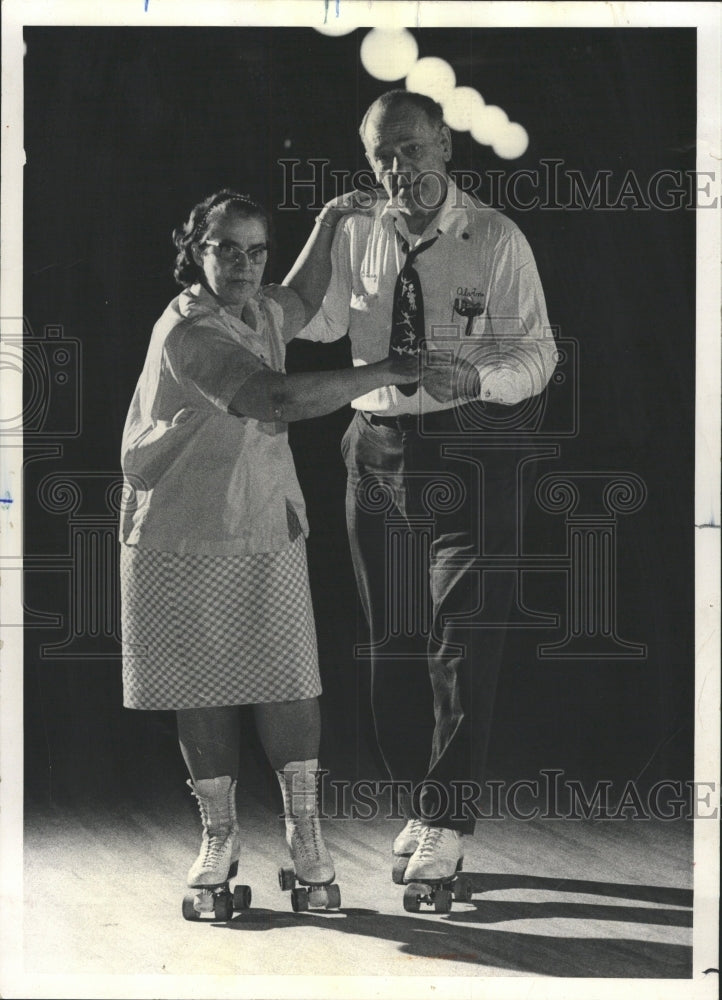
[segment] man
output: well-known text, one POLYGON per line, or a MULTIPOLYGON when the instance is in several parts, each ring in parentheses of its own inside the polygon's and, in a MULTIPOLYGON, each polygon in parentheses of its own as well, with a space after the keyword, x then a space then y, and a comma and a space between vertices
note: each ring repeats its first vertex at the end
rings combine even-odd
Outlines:
POLYGON ((424 96, 399 90, 383 94, 370 106, 359 129, 368 161, 387 195, 369 216, 351 215, 337 228, 332 251, 333 276, 322 308, 301 336, 330 342, 349 333, 355 365, 369 364, 394 352, 419 353, 420 382, 415 386, 381 388, 353 401, 356 413, 342 444, 348 471, 347 517, 350 543, 360 596, 370 627, 372 709, 379 747, 393 781, 414 793, 402 799, 408 821, 393 844, 395 882, 448 878, 461 867, 464 834, 473 833, 475 818, 468 791, 481 781, 512 588, 511 575, 480 569, 480 556, 517 552, 520 470, 526 460, 510 447, 485 447, 489 423, 500 422, 545 388, 555 364, 556 352, 535 263, 526 239, 511 221, 461 192, 447 173, 452 141, 439 104, 424 96))

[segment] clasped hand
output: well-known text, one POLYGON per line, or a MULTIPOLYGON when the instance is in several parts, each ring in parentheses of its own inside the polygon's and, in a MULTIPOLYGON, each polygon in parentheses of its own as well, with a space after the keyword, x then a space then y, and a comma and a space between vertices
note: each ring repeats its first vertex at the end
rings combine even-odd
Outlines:
POLYGON ((423 350, 421 354, 420 382, 423 387, 436 401, 444 403, 478 398, 480 391, 480 381, 477 369, 463 358, 453 357, 447 350, 433 351, 423 350))
POLYGON ((462 358, 454 358, 448 351, 433 351, 423 350, 419 356, 400 355, 389 359, 392 374, 396 376, 395 383, 409 384, 418 381, 431 396, 439 402, 445 403, 463 399, 467 400, 479 398, 480 390, 480 379, 477 369, 462 358))

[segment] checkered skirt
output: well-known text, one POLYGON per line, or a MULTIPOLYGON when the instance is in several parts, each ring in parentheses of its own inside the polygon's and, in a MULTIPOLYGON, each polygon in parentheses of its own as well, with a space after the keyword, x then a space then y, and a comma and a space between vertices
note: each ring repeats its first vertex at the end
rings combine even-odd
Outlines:
POLYGON ((178 709, 293 700, 317 696, 321 691, 315 629, 303 535, 299 535, 287 548, 279 552, 227 557, 170 553, 121 544, 120 565, 122 614, 124 706, 137 709, 178 709))

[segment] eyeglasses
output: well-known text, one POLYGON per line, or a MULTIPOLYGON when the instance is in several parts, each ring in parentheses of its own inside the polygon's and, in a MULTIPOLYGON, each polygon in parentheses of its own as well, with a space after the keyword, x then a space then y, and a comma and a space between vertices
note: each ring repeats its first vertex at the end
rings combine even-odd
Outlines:
POLYGON ((243 261, 250 265, 256 266, 264 262, 267 256, 268 250, 268 246, 262 246, 246 251, 232 243, 213 240, 205 240, 203 246, 213 246, 217 248, 219 258, 223 261, 227 263, 237 264, 243 261))

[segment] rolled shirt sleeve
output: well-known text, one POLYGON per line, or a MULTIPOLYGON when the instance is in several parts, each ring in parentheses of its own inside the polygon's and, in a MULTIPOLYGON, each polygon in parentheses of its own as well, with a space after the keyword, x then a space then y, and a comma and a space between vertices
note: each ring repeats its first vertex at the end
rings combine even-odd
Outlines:
POLYGON ((512 405, 543 391, 557 363, 557 348, 548 319, 544 295, 533 254, 525 237, 518 229, 512 229, 495 252, 489 284, 490 290, 484 325, 484 346, 474 361, 480 376, 482 400, 512 405))
POLYGON ((189 405, 202 409, 219 409, 227 413, 231 402, 238 391, 251 375, 267 368, 261 360, 219 329, 197 324, 185 324, 168 336, 165 346, 166 359, 173 375, 188 396, 189 405))

